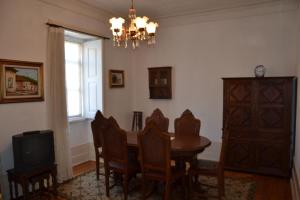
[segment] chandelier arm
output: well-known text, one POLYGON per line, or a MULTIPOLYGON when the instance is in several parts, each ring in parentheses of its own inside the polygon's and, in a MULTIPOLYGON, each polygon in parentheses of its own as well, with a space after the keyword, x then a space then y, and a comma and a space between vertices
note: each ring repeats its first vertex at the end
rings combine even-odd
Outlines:
POLYGON ((134 7, 133 2, 133 0, 131 0, 131 9, 135 8, 134 7))

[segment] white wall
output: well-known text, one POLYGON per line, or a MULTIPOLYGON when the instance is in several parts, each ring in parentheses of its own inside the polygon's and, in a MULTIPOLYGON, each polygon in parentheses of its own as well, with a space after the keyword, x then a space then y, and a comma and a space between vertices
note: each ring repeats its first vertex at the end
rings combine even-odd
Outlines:
MULTIPOLYGON (((223 90, 222 77, 254 77, 254 67, 259 64, 265 65, 267 69, 266 76, 287 76, 296 74, 296 50, 297 46, 296 31, 296 15, 295 11, 280 13, 274 13, 258 16, 250 16, 231 19, 219 20, 197 23, 179 26, 161 27, 158 31, 157 43, 155 47, 151 48, 144 47, 134 52, 134 81, 139 84, 135 84, 134 91, 135 96, 133 108, 143 110, 146 117, 157 107, 161 109, 166 116, 170 118, 170 125, 169 130, 174 130, 174 118, 179 117, 184 110, 188 108, 202 121, 201 134, 208 137, 213 141, 219 142, 221 135, 223 100, 223 90), (172 100, 153 100, 149 99, 148 79, 148 73, 147 68, 157 66, 172 66, 173 95, 172 100)), ((218 149, 213 145, 214 152, 218 149)), ((212 152, 206 152, 211 156, 212 152)))
POLYGON ((105 52, 104 51, 105 57, 104 65, 105 67, 104 80, 106 84, 104 89, 105 93, 104 105, 104 109, 106 117, 113 116, 117 121, 122 128, 128 130, 130 129, 130 124, 132 120, 132 109, 133 95, 132 93, 134 85, 136 84, 134 75, 132 77, 132 50, 128 49, 113 47, 112 40, 106 40, 104 44, 105 52), (109 88, 108 82, 109 82, 108 78, 110 69, 124 70, 125 82, 125 88, 109 88))

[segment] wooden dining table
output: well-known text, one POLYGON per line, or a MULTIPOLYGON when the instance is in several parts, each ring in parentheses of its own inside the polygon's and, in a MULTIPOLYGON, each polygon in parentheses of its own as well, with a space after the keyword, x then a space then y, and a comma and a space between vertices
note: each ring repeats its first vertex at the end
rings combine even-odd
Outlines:
MULTIPOLYGON (((211 145, 211 141, 207 138, 203 136, 196 136, 190 137, 192 136, 187 136, 175 137, 175 133, 168 133, 170 134, 171 142, 171 150, 172 158, 189 158, 194 156, 199 153, 203 152, 207 147, 211 145)), ((138 142, 137 135, 138 137, 138 132, 127 131, 127 144, 129 148, 138 148, 138 142)))

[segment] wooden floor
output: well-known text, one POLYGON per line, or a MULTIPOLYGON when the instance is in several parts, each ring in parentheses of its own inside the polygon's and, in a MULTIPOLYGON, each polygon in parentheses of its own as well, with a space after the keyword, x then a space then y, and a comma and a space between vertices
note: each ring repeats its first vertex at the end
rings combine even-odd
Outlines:
MULTIPOLYGON (((286 179, 264 176, 251 174, 226 171, 225 176, 228 177, 235 177, 248 178, 253 180, 257 183, 256 194, 255 200, 292 200, 291 194, 290 183, 288 179, 286 179)), ((73 169, 74 173, 75 176, 91 170, 95 169, 95 162, 91 161, 84 163, 74 167, 73 169)))
POLYGON ((290 185, 290 183, 289 179, 278 178, 274 177, 264 176, 252 174, 233 172, 226 171, 225 176, 228 177, 236 177, 249 178, 255 181, 257 184, 255 199, 256 200, 292 200, 290 185))

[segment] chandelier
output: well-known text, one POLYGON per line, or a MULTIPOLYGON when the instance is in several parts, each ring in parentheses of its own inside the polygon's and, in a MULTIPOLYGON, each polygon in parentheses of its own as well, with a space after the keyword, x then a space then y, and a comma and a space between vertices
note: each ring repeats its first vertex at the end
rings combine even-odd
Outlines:
POLYGON ((128 45, 128 40, 132 40, 132 48, 134 49, 139 46, 140 41, 147 41, 148 45, 152 45, 156 43, 155 38, 156 28, 158 27, 158 23, 152 22, 147 23, 149 19, 149 18, 145 16, 141 17, 137 17, 136 15, 136 11, 133 6, 133 0, 131 0, 131 7, 129 10, 129 15, 128 15, 130 22, 127 27, 124 19, 120 17, 116 18, 116 17, 111 18, 109 21, 111 25, 111 28, 113 36, 113 42, 114 46, 119 46, 117 47, 124 46, 126 49, 128 45))

